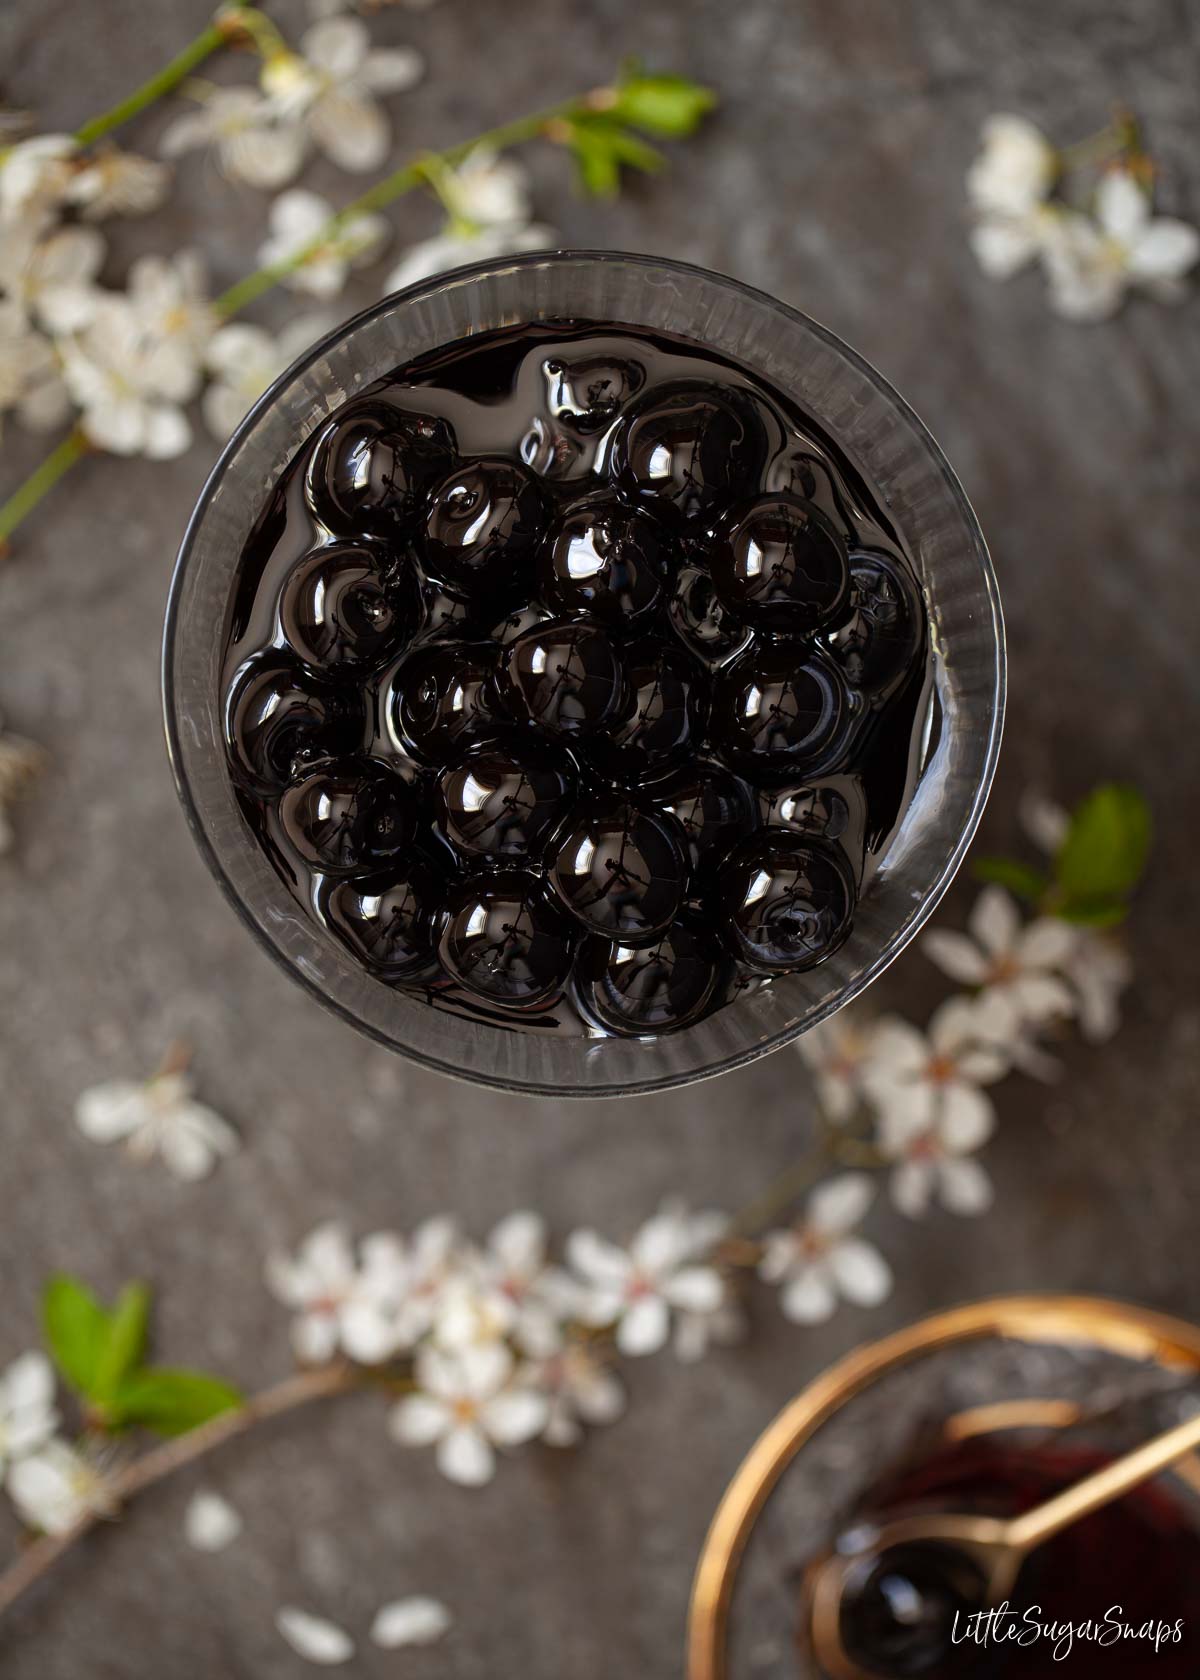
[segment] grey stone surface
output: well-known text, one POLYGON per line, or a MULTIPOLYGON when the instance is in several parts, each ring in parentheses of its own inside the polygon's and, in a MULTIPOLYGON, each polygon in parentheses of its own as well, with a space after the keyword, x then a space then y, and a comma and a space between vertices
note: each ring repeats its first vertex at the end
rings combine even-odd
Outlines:
MULTIPOLYGON (((1154 868, 1130 930, 1139 974, 1122 1037, 1103 1052, 1069 1046, 1056 1090, 1013 1079, 1000 1090, 1001 1132, 989 1151, 999 1205, 986 1221, 874 1222, 900 1276, 888 1306, 801 1334, 762 1301, 748 1348, 685 1370, 664 1355, 630 1371, 630 1415, 571 1455, 526 1451, 481 1495, 447 1486, 427 1458, 389 1446, 376 1400, 357 1398, 297 1417, 222 1453, 204 1474, 246 1513, 246 1537, 217 1558, 189 1553, 180 1533, 190 1474, 148 1496, 120 1526, 82 1547, 0 1630, 7 1680, 278 1680, 304 1671, 271 1626, 277 1604, 297 1601, 364 1632, 379 1601, 416 1588, 446 1598, 459 1622, 444 1648, 404 1658, 405 1674, 582 1680, 607 1672, 663 1680, 680 1675, 687 1587, 707 1522, 737 1461, 781 1402, 848 1345, 956 1299, 1021 1287, 1091 1289, 1200 1314, 1194 1235, 1200 1164, 1193 1137, 1200 1058, 1195 891, 1197 660, 1195 394, 1200 382, 1199 308, 1136 303, 1111 325, 1083 329, 1052 318, 1032 276, 1002 287, 981 279, 964 244, 963 178, 982 117, 1013 107, 1068 139, 1096 129, 1119 100, 1143 115, 1167 208, 1200 217, 1195 141, 1197 12, 1181 0, 947 0, 641 5, 629 0, 447 0, 429 13, 384 13, 379 39, 416 42, 429 55, 429 80, 395 107, 398 147, 434 147, 593 81, 630 50, 714 83, 722 114, 665 174, 600 207, 571 196, 559 158, 535 151, 539 212, 572 242, 665 252, 738 275, 807 310, 854 344, 902 390, 948 449, 993 545, 1008 614, 1012 678, 1007 745, 984 833, 993 846, 1013 840, 1015 794, 1033 780, 1070 799, 1104 775, 1136 777, 1154 801, 1159 833, 1154 868)), ((0 701, 11 726, 45 743, 54 767, 19 815, 20 849, 0 867, 1 1362, 33 1340, 39 1282, 55 1266, 76 1269, 105 1291, 136 1274, 158 1285, 158 1348, 258 1386, 287 1369, 286 1320, 260 1284, 262 1253, 338 1213, 363 1231, 453 1207, 475 1231, 521 1203, 542 1207, 560 1233, 583 1220, 621 1234, 671 1191, 732 1205, 751 1198, 807 1145, 813 1103, 788 1051, 718 1082, 649 1101, 579 1106, 502 1099, 405 1068, 320 1011, 255 947, 222 901, 186 834, 161 749, 157 664, 161 612, 176 541, 215 451, 205 440, 166 467, 89 460, 59 489, 0 573, 0 701), (204 1096, 239 1123, 247 1148, 197 1188, 81 1140, 69 1122, 75 1095, 97 1079, 147 1070, 176 1033, 194 1041, 204 1096)), ((162 62, 205 18, 209 4, 12 0, 0 13, 0 92, 58 128, 106 106, 162 62)), ((113 241, 113 280, 135 252, 198 241, 223 285, 247 268, 265 205, 188 160, 169 216, 121 228, 113 241)), ((915 952, 880 983, 880 999, 920 1012, 940 995, 937 973, 915 952)), ((432 229, 434 209, 412 201, 392 212, 401 239, 432 229)), ((2 478, 15 483, 36 452, 6 432, 2 478)), ((365 1645, 349 1673, 381 1677, 402 1665, 365 1645)), ((166 118, 142 117, 129 140, 150 149, 166 118)), ((348 181, 320 168, 312 182, 345 198, 348 181)), ((961 915, 971 890, 962 882, 942 914, 961 915)), ((292 305, 276 296, 257 315, 278 322, 292 305)), ((347 310, 373 295, 365 277, 346 298, 347 310)))

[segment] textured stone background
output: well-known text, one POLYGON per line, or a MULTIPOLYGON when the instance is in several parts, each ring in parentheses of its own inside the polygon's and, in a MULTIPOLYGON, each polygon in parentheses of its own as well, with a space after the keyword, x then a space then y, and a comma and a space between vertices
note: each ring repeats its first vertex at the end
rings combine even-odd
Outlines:
MULTIPOLYGON (((179 1531, 190 1478, 167 1485, 60 1569, 0 1633, 8 1680, 271 1680, 304 1672, 271 1627, 280 1601, 308 1603, 363 1632, 382 1598, 418 1588, 448 1599, 460 1622, 439 1650, 392 1659, 365 1646, 353 1674, 589 1680, 604 1672, 663 1680, 679 1675, 687 1586, 708 1518, 744 1450, 779 1405, 830 1358, 859 1340, 963 1297, 1027 1286, 1107 1291, 1197 1314, 1195 1093, 1200 1072, 1195 887, 1197 660, 1195 393, 1200 384, 1199 311, 1137 303, 1112 324, 1086 329, 1054 320, 1033 277, 999 287, 980 278, 964 244, 963 173, 988 112, 1021 109, 1067 140, 1094 130, 1121 99, 1144 117, 1167 208, 1200 217, 1196 154, 1197 12, 1182 0, 872 0, 642 6, 632 0, 448 0, 425 15, 387 12, 376 33, 428 53, 429 80, 394 108, 398 147, 435 147, 598 79, 627 51, 714 83, 722 114, 668 173, 599 208, 571 195, 560 158, 535 153, 539 212, 572 243, 665 252, 738 275, 805 309, 852 342, 903 391, 949 451, 993 545, 1008 614, 1012 686, 1006 747, 984 834, 992 846, 1013 840, 1015 793, 1032 779, 1070 799, 1104 775, 1136 776, 1153 799, 1160 831, 1154 871, 1130 930, 1140 974, 1122 1037, 1101 1053, 1070 1048, 1057 1090, 1012 1079, 1000 1090, 1001 1134, 989 1150, 999 1207, 987 1221, 909 1224, 882 1210, 874 1228, 901 1273, 895 1298, 873 1316, 849 1309, 821 1333, 798 1333, 764 1301, 748 1349, 682 1370, 667 1355, 632 1370, 630 1416, 573 1455, 526 1451, 481 1495, 444 1484, 425 1455, 399 1456, 367 1397, 301 1416, 224 1452, 207 1473, 247 1515, 246 1538, 215 1559, 190 1553, 179 1531)), ((45 742, 54 769, 20 814, 20 850, 0 868, 3 1196, 0 1361, 32 1341, 36 1292, 48 1269, 73 1267, 106 1291, 133 1274, 157 1283, 159 1349, 260 1385, 288 1368, 286 1322, 259 1282, 262 1252, 338 1212, 363 1230, 455 1207, 477 1231, 517 1204, 538 1204, 561 1231, 584 1220, 621 1234, 671 1190, 732 1205, 749 1199, 805 1146, 812 1103, 790 1052, 677 1096, 582 1107, 501 1099, 406 1069, 321 1012, 258 951, 221 900, 185 833, 161 747, 157 671, 161 611, 177 539, 215 451, 206 440, 168 466, 86 462, 31 526, 0 578, 0 702, 12 727, 45 742), (239 1123, 248 1147, 205 1185, 189 1189, 78 1138, 68 1116, 85 1084, 150 1068, 172 1034, 193 1039, 205 1096, 239 1123)), ((0 94, 62 128, 115 101, 203 24, 208 0, 11 1, 0 13, 0 94)), ((118 230, 110 278, 138 251, 199 240, 223 285, 248 267, 265 202, 188 160, 169 216, 118 230)), ((916 1010, 940 995, 936 971, 911 953, 878 988, 916 1010)), ((392 213, 402 241, 433 229, 433 207, 408 201, 392 213)), ((15 481, 35 455, 6 433, 3 478, 15 481)), ((128 139, 151 150, 166 115, 141 118, 128 139)), ((314 170, 313 182, 348 197, 348 179, 314 170)), ((281 320, 290 302, 272 298, 259 318, 281 320)), ((952 919, 970 899, 963 884, 942 913, 952 919)), ((372 297, 365 278, 346 299, 347 311, 372 297)))

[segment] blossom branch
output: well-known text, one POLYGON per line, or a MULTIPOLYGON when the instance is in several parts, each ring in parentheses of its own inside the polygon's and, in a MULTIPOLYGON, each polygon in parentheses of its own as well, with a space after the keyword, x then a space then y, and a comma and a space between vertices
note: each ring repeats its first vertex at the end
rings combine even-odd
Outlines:
POLYGON ((240 15, 242 8, 235 0, 219 12, 214 21, 160 70, 110 110, 92 119, 75 132, 75 140, 81 148, 88 147, 136 116, 180 85, 196 68, 221 48, 245 33, 245 21, 240 15))
POLYGON ((35 1539, 6 1571, 0 1574, 0 1617, 110 1511, 124 1505, 129 1499, 252 1428, 315 1401, 367 1386, 369 1375, 345 1361, 299 1372, 260 1392, 239 1408, 221 1413, 207 1423, 164 1443, 113 1474, 104 1484, 105 1508, 85 1511, 65 1533, 35 1539))
POLYGON ((74 464, 89 451, 90 446, 81 428, 76 426, 66 435, 0 507, 0 559, 7 554, 10 536, 74 464))

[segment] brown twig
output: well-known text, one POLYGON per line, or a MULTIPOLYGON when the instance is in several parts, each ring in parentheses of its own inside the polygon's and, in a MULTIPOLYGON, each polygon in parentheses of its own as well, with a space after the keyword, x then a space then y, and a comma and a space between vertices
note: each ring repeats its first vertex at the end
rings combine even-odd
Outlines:
MULTIPOLYGON (((362 1373, 347 1362, 298 1372, 249 1399, 242 1407, 221 1414, 185 1434, 169 1440, 114 1472, 105 1485, 106 1508, 118 1508, 137 1494, 255 1426, 307 1404, 362 1386, 362 1373)), ((0 1577, 0 1616, 103 1518, 104 1513, 90 1509, 64 1534, 37 1538, 0 1577)))

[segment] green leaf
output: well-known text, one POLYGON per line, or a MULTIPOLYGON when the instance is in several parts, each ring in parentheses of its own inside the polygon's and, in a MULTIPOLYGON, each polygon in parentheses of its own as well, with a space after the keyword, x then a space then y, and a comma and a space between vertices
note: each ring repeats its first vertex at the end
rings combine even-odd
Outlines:
POLYGON ((621 166, 626 165, 645 171, 652 171, 661 167, 663 160, 661 154, 629 131, 605 118, 590 118, 573 124, 570 144, 584 189, 593 196, 612 197, 619 191, 621 166))
POLYGON ((96 1399, 96 1381, 112 1324, 111 1316, 86 1286, 78 1279, 67 1274, 56 1274, 49 1279, 43 1292, 42 1311, 44 1337, 51 1355, 65 1382, 86 1399, 96 1399))
POLYGON ((134 1282, 123 1288, 109 1317, 107 1334, 98 1358, 91 1395, 103 1407, 109 1406, 122 1380, 141 1363, 145 1352, 151 1292, 146 1284, 134 1282))
POLYGON ((1151 815, 1144 797, 1134 787, 1108 783, 1094 789, 1073 813, 1069 831, 1057 858, 1055 868, 1058 889, 1064 901, 1079 904, 1119 902, 1130 894, 1144 871, 1151 838, 1151 815))
POLYGON ((977 880, 987 883, 999 884, 1021 899, 1036 904, 1048 890, 1049 882, 1043 873, 1015 859, 997 856, 991 856, 972 860, 972 872, 977 880))
POLYGON ((647 74, 634 70, 618 84, 611 114, 618 120, 661 138, 683 138, 693 133, 704 116, 716 106, 717 97, 714 91, 680 76, 647 74))
POLYGON ((1123 900, 1101 898, 1065 897, 1055 904, 1055 914, 1063 920, 1074 924, 1102 929, 1116 926, 1125 919, 1128 913, 1128 904, 1123 900))
POLYGON ((126 1377, 117 1387, 112 1406, 114 1417, 123 1425, 138 1425, 165 1435, 183 1434, 224 1412, 241 1406, 244 1399, 238 1390, 220 1379, 196 1371, 163 1367, 147 1367, 126 1377))

